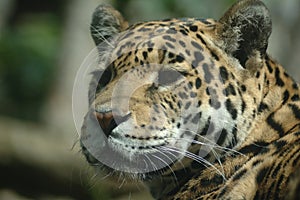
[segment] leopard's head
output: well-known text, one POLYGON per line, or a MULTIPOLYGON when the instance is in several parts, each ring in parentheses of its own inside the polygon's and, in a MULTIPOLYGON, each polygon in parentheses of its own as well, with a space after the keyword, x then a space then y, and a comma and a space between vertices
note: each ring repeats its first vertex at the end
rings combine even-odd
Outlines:
POLYGON ((89 162, 95 165, 105 165, 110 169, 134 174, 146 179, 153 173, 164 174, 170 174, 190 167, 198 169, 199 165, 208 167, 221 154, 237 147, 251 129, 256 117, 259 103, 262 97, 262 87, 257 87, 264 81, 264 77, 260 75, 271 30, 271 22, 268 11, 261 1, 253 0, 243 0, 237 2, 220 20, 187 18, 145 22, 128 27, 127 23, 119 13, 109 6, 103 5, 99 6, 94 13, 91 28, 91 32, 97 47, 99 58, 97 69, 93 70, 89 96, 90 108, 85 117, 82 128, 81 141, 82 149, 89 162))

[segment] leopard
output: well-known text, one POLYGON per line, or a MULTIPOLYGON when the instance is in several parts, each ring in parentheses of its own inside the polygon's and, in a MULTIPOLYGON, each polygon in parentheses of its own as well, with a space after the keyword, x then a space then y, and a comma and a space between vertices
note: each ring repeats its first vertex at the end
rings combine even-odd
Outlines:
POLYGON ((280 64, 267 53, 269 41, 272 30, 272 21, 270 12, 262 0, 237 0, 219 20, 198 18, 175 18, 142 22, 130 25, 120 13, 111 6, 106 4, 98 6, 93 14, 90 31, 97 50, 97 66, 91 73, 88 96, 89 109, 83 118, 80 141, 83 154, 90 165, 119 177, 142 180, 154 198, 163 200, 246 199, 299 199, 300 179, 300 91, 299 86, 280 64))

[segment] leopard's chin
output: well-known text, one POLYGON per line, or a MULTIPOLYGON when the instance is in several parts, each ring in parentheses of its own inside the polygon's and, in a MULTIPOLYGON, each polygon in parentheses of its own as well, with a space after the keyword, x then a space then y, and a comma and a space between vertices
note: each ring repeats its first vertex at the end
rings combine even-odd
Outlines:
POLYGON ((112 178, 119 178, 117 179, 123 178, 127 180, 125 181, 140 181, 145 182, 155 180, 153 179, 158 178, 167 171, 170 170, 171 165, 154 171, 142 173, 138 173, 119 171, 115 169, 101 163, 98 163, 97 168, 99 168, 103 174, 111 174, 112 178))
POLYGON ((139 150, 135 147, 138 150, 131 149, 132 147, 126 150, 118 145, 117 147, 113 144, 109 143, 109 139, 106 146, 106 147, 101 150, 101 154, 96 154, 83 145, 82 144, 83 153, 90 164, 94 166, 99 166, 106 171, 112 172, 120 174, 125 174, 131 177, 136 177, 142 180, 148 179, 156 175, 161 175, 162 172, 169 168, 175 161, 176 163, 178 158, 173 153, 173 157, 157 149, 160 148, 167 148, 162 146, 160 147, 139 150))

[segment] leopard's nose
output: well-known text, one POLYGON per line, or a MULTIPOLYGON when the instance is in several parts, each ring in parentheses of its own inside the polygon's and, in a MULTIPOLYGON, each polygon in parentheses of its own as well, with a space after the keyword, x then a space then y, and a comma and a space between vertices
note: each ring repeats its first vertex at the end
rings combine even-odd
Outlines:
POLYGON ((100 126, 102 129, 104 133, 107 137, 110 135, 112 130, 117 126, 114 120, 112 112, 104 112, 106 113, 95 112, 95 115, 98 121, 100 126))
POLYGON ((111 135, 112 130, 118 126, 118 124, 123 123, 121 122, 127 121, 130 116, 130 114, 127 115, 123 117, 121 116, 114 116, 112 112, 107 112, 103 113, 95 111, 95 115, 98 121, 100 126, 102 129, 104 133, 107 137, 110 135, 111 135))

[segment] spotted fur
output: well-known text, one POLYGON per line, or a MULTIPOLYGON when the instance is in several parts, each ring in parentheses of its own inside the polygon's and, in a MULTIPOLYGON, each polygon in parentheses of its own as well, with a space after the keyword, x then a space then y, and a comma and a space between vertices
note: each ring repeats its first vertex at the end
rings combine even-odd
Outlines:
POLYGON ((164 159, 176 158, 164 168, 150 173, 138 173, 133 175, 145 180, 154 198, 161 199, 297 199, 299 186, 300 150, 300 92, 298 84, 286 73, 282 66, 269 56, 266 52, 271 31, 271 19, 268 10, 260 0, 240 0, 230 8, 220 20, 187 18, 145 22, 129 26, 119 13, 109 6, 101 5, 95 11, 92 24, 92 35, 99 51, 99 70, 93 74, 103 73, 99 81, 95 75, 91 85, 90 102, 93 109, 85 118, 81 141, 83 152, 91 164, 102 165, 90 151, 86 139, 93 136, 89 128, 89 116, 95 116, 108 139, 98 149, 108 146, 130 164, 140 156, 158 153, 165 155, 164 159), (115 93, 119 94, 116 108, 113 103, 115 93), (131 90, 129 101, 121 96, 128 96, 131 90))

